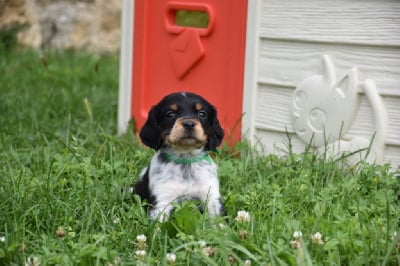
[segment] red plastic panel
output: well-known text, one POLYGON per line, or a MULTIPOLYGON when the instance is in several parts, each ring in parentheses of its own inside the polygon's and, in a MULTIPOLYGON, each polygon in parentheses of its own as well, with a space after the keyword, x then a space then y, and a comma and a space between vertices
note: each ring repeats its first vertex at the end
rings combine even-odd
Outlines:
POLYGON ((200 94, 217 107, 220 121, 226 132, 227 139, 232 143, 240 139, 243 87, 246 28, 247 0, 210 0, 188 1, 148 0, 135 0, 133 76, 132 89, 132 115, 139 129, 145 123, 149 109, 168 93, 182 91, 190 91, 200 94), (209 21, 205 28, 185 27, 176 24, 176 14, 178 10, 207 12, 209 21))

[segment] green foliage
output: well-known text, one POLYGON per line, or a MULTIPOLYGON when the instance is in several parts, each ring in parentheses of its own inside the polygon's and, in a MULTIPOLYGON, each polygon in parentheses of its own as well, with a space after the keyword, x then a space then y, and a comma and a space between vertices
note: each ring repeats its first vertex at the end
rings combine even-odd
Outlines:
POLYGON ((178 10, 176 13, 176 24, 180 26, 192 27, 199 28, 207 28, 209 23, 209 14, 206 12, 198 11, 194 11, 178 10))
POLYGON ((181 236, 188 235, 192 235, 196 232, 196 228, 199 227, 201 220, 201 215, 199 211, 199 206, 190 202, 185 202, 182 206, 178 204, 175 204, 175 209, 173 214, 170 219, 161 225, 162 230, 167 233, 169 237, 176 237, 179 233, 181 236))
POLYGON ((6 52, 16 48, 17 46, 17 35, 20 31, 25 29, 27 25, 14 23, 9 25, 5 27, 0 30, 0 52, 6 52))
POLYGON ((399 171, 386 165, 372 165, 361 163, 355 167, 349 167, 342 160, 332 161, 308 151, 300 155, 288 152, 286 156, 260 156, 245 142, 238 144, 236 151, 224 146, 213 158, 219 166, 221 189, 228 213, 226 218, 210 219, 207 214, 200 214, 197 202, 186 202, 176 205, 172 217, 165 223, 151 222, 138 197, 133 197, 125 190, 138 176, 153 154, 151 150, 142 147, 133 133, 120 137, 116 136, 117 80, 118 61, 115 56, 98 57, 70 51, 42 53, 31 51, 2 53, 0 63, 0 265, 22 265, 27 262, 49 265, 168 265, 167 252, 176 255, 175 265, 243 265, 247 259, 254 265, 375 265, 379 264, 396 265, 400 263, 399 238, 400 188, 399 171), (246 211, 249 216, 239 217, 237 211, 246 211), (137 235, 147 236, 145 242, 139 242, 137 235), (294 231, 302 231, 302 237, 293 237, 294 231), (316 232, 322 233, 322 240, 315 239, 316 232))

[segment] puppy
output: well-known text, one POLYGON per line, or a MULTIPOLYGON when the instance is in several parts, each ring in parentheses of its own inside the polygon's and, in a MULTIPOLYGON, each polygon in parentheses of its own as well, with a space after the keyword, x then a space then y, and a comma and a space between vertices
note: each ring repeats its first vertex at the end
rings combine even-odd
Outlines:
POLYGON ((221 202, 217 172, 217 167, 207 152, 220 145, 225 133, 218 122, 216 109, 202 97, 193 93, 183 92, 168 95, 150 110, 147 120, 140 132, 140 137, 143 143, 157 151, 150 163, 142 172, 134 188, 134 192, 140 196, 142 200, 146 199, 151 206, 149 218, 164 221, 168 219, 173 208, 171 203, 187 200, 199 200, 212 217, 225 214, 223 203, 221 202))

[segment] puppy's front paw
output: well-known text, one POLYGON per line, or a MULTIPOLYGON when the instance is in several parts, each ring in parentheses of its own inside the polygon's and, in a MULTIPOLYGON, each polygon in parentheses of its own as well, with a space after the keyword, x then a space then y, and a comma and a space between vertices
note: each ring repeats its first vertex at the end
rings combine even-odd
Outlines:
POLYGON ((211 201, 211 199, 208 203, 208 211, 210 215, 210 217, 223 216, 225 215, 225 210, 224 206, 221 201, 220 199, 216 199, 211 201))
POLYGON ((154 207, 150 212, 150 219, 152 220, 156 220, 162 223, 165 222, 169 219, 171 211, 172 211, 172 206, 169 205, 161 207, 159 206, 154 207))

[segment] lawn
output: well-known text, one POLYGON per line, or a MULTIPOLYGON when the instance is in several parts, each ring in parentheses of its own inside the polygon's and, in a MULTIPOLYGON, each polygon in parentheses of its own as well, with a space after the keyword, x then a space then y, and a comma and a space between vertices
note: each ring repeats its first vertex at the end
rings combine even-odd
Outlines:
POLYGON ((131 132, 123 136, 116 136, 116 116, 118 92, 118 59, 117 55, 97 56, 73 51, 49 52, 26 50, 0 51, 0 265, 244 265, 400 265, 400 210, 400 169, 390 169, 388 165, 377 166, 363 163, 350 167, 341 159, 334 161, 306 150, 303 154, 292 154, 289 144, 286 156, 259 156, 245 141, 232 150, 224 146, 213 156, 219 167, 221 190, 228 214, 226 218, 212 219, 198 212, 194 202, 177 206, 173 217, 164 224, 150 221, 139 199, 129 194, 126 188, 136 180, 140 171, 148 162, 154 152, 142 146, 131 132))

